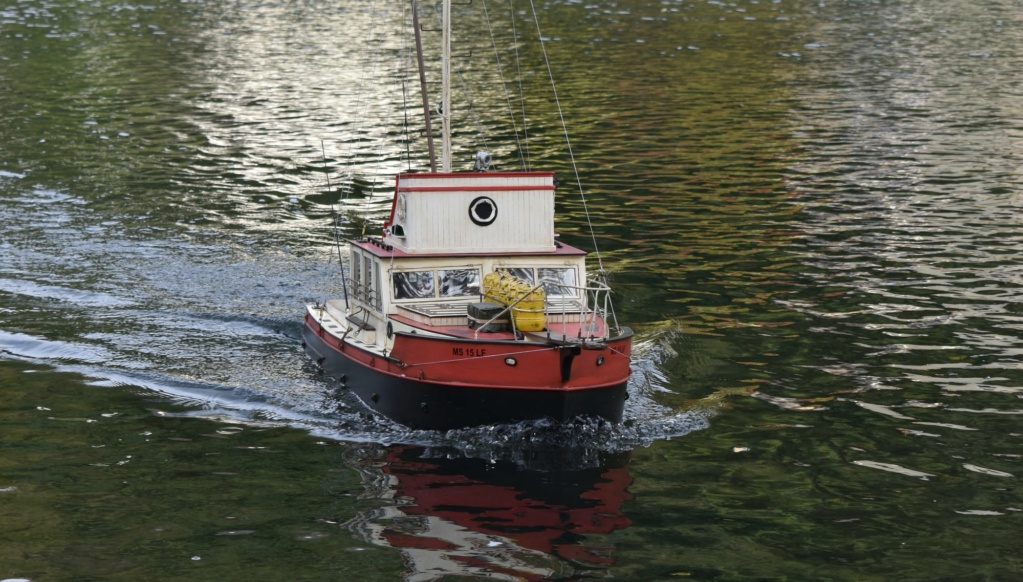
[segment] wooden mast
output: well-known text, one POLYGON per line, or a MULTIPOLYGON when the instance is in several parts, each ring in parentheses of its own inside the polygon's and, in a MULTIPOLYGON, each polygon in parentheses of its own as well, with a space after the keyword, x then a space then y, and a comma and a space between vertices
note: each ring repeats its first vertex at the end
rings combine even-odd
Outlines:
POLYGON ((413 25, 419 76, 421 91, 423 108, 425 119, 425 126, 430 164, 430 172, 436 172, 436 159, 433 136, 431 115, 422 46, 421 29, 418 16, 418 8, 416 0, 411 0, 412 19, 413 25))

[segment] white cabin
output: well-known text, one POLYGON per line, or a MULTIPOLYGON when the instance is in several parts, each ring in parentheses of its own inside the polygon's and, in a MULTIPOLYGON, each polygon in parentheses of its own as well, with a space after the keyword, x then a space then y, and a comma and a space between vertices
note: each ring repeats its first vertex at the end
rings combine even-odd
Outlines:
POLYGON ((555 248, 554 215, 554 174, 550 172, 474 172, 468 173, 398 174, 391 216, 385 225, 383 243, 410 255, 434 254, 525 253, 553 252, 555 248))
MULTIPOLYGON (((566 312, 561 321, 576 319, 588 302, 584 288, 586 284, 585 251, 556 242, 554 228, 554 174, 550 172, 475 172, 471 173, 399 174, 390 218, 385 224, 383 237, 351 242, 350 315, 360 321, 362 331, 357 335, 368 343, 384 342, 383 338, 367 331, 385 327, 388 314, 401 315, 410 320, 434 326, 467 325, 466 305, 479 300, 482 278, 489 273, 502 269, 533 285, 543 283, 550 309, 566 312)), ((340 305, 327 306, 340 311, 340 305)))

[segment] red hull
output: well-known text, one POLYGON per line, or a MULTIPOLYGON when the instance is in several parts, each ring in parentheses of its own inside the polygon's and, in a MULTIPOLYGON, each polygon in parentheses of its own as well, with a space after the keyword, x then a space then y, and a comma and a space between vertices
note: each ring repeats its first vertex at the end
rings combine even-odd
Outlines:
POLYGON ((476 341, 469 339, 428 337, 415 334, 396 334, 392 351, 386 356, 345 343, 322 328, 312 316, 307 315, 304 335, 307 352, 331 375, 339 378, 371 408, 400 423, 416 428, 442 429, 544 418, 568 420, 576 416, 594 416, 617 422, 621 421, 630 369, 631 331, 626 329, 622 335, 601 344, 584 347, 517 341, 476 341))

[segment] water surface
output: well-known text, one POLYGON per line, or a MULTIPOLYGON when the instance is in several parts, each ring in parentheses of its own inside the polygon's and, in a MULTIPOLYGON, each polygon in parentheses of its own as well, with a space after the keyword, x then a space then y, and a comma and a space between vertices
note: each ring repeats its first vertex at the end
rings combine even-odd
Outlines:
MULTIPOLYGON (((1013 2, 966 3, 750 1, 554 2, 536 6, 588 203, 580 203, 549 87, 540 74, 522 74, 531 133, 504 116, 509 107, 496 79, 516 77, 513 52, 503 49, 501 69, 486 63, 491 29, 501 46, 536 29, 528 4, 460 7, 472 58, 461 67, 457 91, 466 99, 456 160, 489 146, 501 167, 550 168, 566 179, 557 200, 562 240, 599 251, 617 293, 617 318, 638 331, 631 395, 624 425, 486 427, 445 434, 409 431, 372 417, 308 365, 299 345, 301 306, 339 293, 333 219, 340 209, 342 236, 372 232, 389 208, 390 174, 425 160, 422 134, 403 142, 397 69, 408 46, 388 33, 402 9, 371 2, 114 3, 31 0, 0 6, 0 414, 0 579, 295 579, 440 580, 488 576, 495 579, 752 580, 1016 579, 1023 573, 1018 554, 1023 396, 1020 203, 1023 160, 1022 16, 1013 2)), ((519 56, 530 72, 542 65, 543 54, 523 41, 519 56)))

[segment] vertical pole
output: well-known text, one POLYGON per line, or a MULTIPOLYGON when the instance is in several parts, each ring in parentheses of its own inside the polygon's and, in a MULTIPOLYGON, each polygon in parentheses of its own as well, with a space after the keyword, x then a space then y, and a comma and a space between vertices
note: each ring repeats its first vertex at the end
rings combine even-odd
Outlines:
POLYGON ((430 171, 435 173, 437 169, 433 135, 431 115, 424 62, 422 46, 421 30, 418 15, 418 8, 416 0, 411 0, 412 19, 413 23, 415 41, 423 108, 425 119, 425 127, 427 139, 430 164, 430 171))
POLYGON ((451 172, 451 89, 450 84, 451 36, 451 0, 443 0, 442 23, 442 99, 441 103, 442 109, 442 155, 441 172, 451 172))

